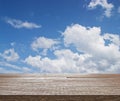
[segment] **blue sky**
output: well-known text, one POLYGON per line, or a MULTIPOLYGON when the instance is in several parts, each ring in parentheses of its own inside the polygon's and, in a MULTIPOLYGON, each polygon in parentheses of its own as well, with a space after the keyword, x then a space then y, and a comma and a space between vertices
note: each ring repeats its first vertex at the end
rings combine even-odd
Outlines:
POLYGON ((22 1, 18 0, 0 0, 0 73, 120 73, 120 23, 119 24, 120 18, 120 0, 26 0, 22 1))

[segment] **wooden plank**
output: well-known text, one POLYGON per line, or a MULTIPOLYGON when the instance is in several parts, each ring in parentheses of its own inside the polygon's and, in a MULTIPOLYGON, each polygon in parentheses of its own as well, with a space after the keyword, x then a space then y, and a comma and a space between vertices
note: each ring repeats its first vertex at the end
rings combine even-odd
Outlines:
MULTIPOLYGON (((84 99, 82 98, 88 99, 92 99, 88 101, 120 101, 120 74, 103 74, 105 75, 99 74, 92 74, 88 75, 72 74, 34 74, 0 74, 0 101, 15 101, 13 100, 14 98, 18 100, 14 100, 16 101, 20 101, 19 99, 22 98, 22 101, 28 101, 24 99, 33 99, 29 101, 35 101, 34 99, 43 99, 39 101, 48 101, 47 99, 49 99, 49 101, 69 101, 69 100, 74 101, 79 101, 79 99, 84 99), (30 96, 25 96, 28 95, 30 96), (105 99, 107 100, 102 100, 105 99)), ((82 101, 86 101, 88 100, 84 100, 82 101)))

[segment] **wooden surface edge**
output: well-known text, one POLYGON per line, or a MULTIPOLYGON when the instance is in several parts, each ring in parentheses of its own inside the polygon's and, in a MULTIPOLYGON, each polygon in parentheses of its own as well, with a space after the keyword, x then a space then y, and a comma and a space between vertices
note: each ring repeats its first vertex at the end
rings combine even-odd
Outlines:
POLYGON ((0 101, 120 101, 120 95, 0 95, 0 101))

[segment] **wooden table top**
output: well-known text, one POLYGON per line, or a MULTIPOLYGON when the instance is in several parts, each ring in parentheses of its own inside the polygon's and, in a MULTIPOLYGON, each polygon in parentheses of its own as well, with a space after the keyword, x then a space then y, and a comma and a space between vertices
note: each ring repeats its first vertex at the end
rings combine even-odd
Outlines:
POLYGON ((88 74, 84 75, 76 74, 0 74, 0 95, 120 95, 120 74, 88 74))

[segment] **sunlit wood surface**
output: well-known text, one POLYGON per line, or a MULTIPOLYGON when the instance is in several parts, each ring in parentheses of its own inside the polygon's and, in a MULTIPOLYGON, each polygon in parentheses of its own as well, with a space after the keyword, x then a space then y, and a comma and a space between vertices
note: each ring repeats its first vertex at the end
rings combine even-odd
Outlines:
POLYGON ((120 95, 120 74, 91 74, 87 75, 73 74, 0 74, 0 95, 120 95))

